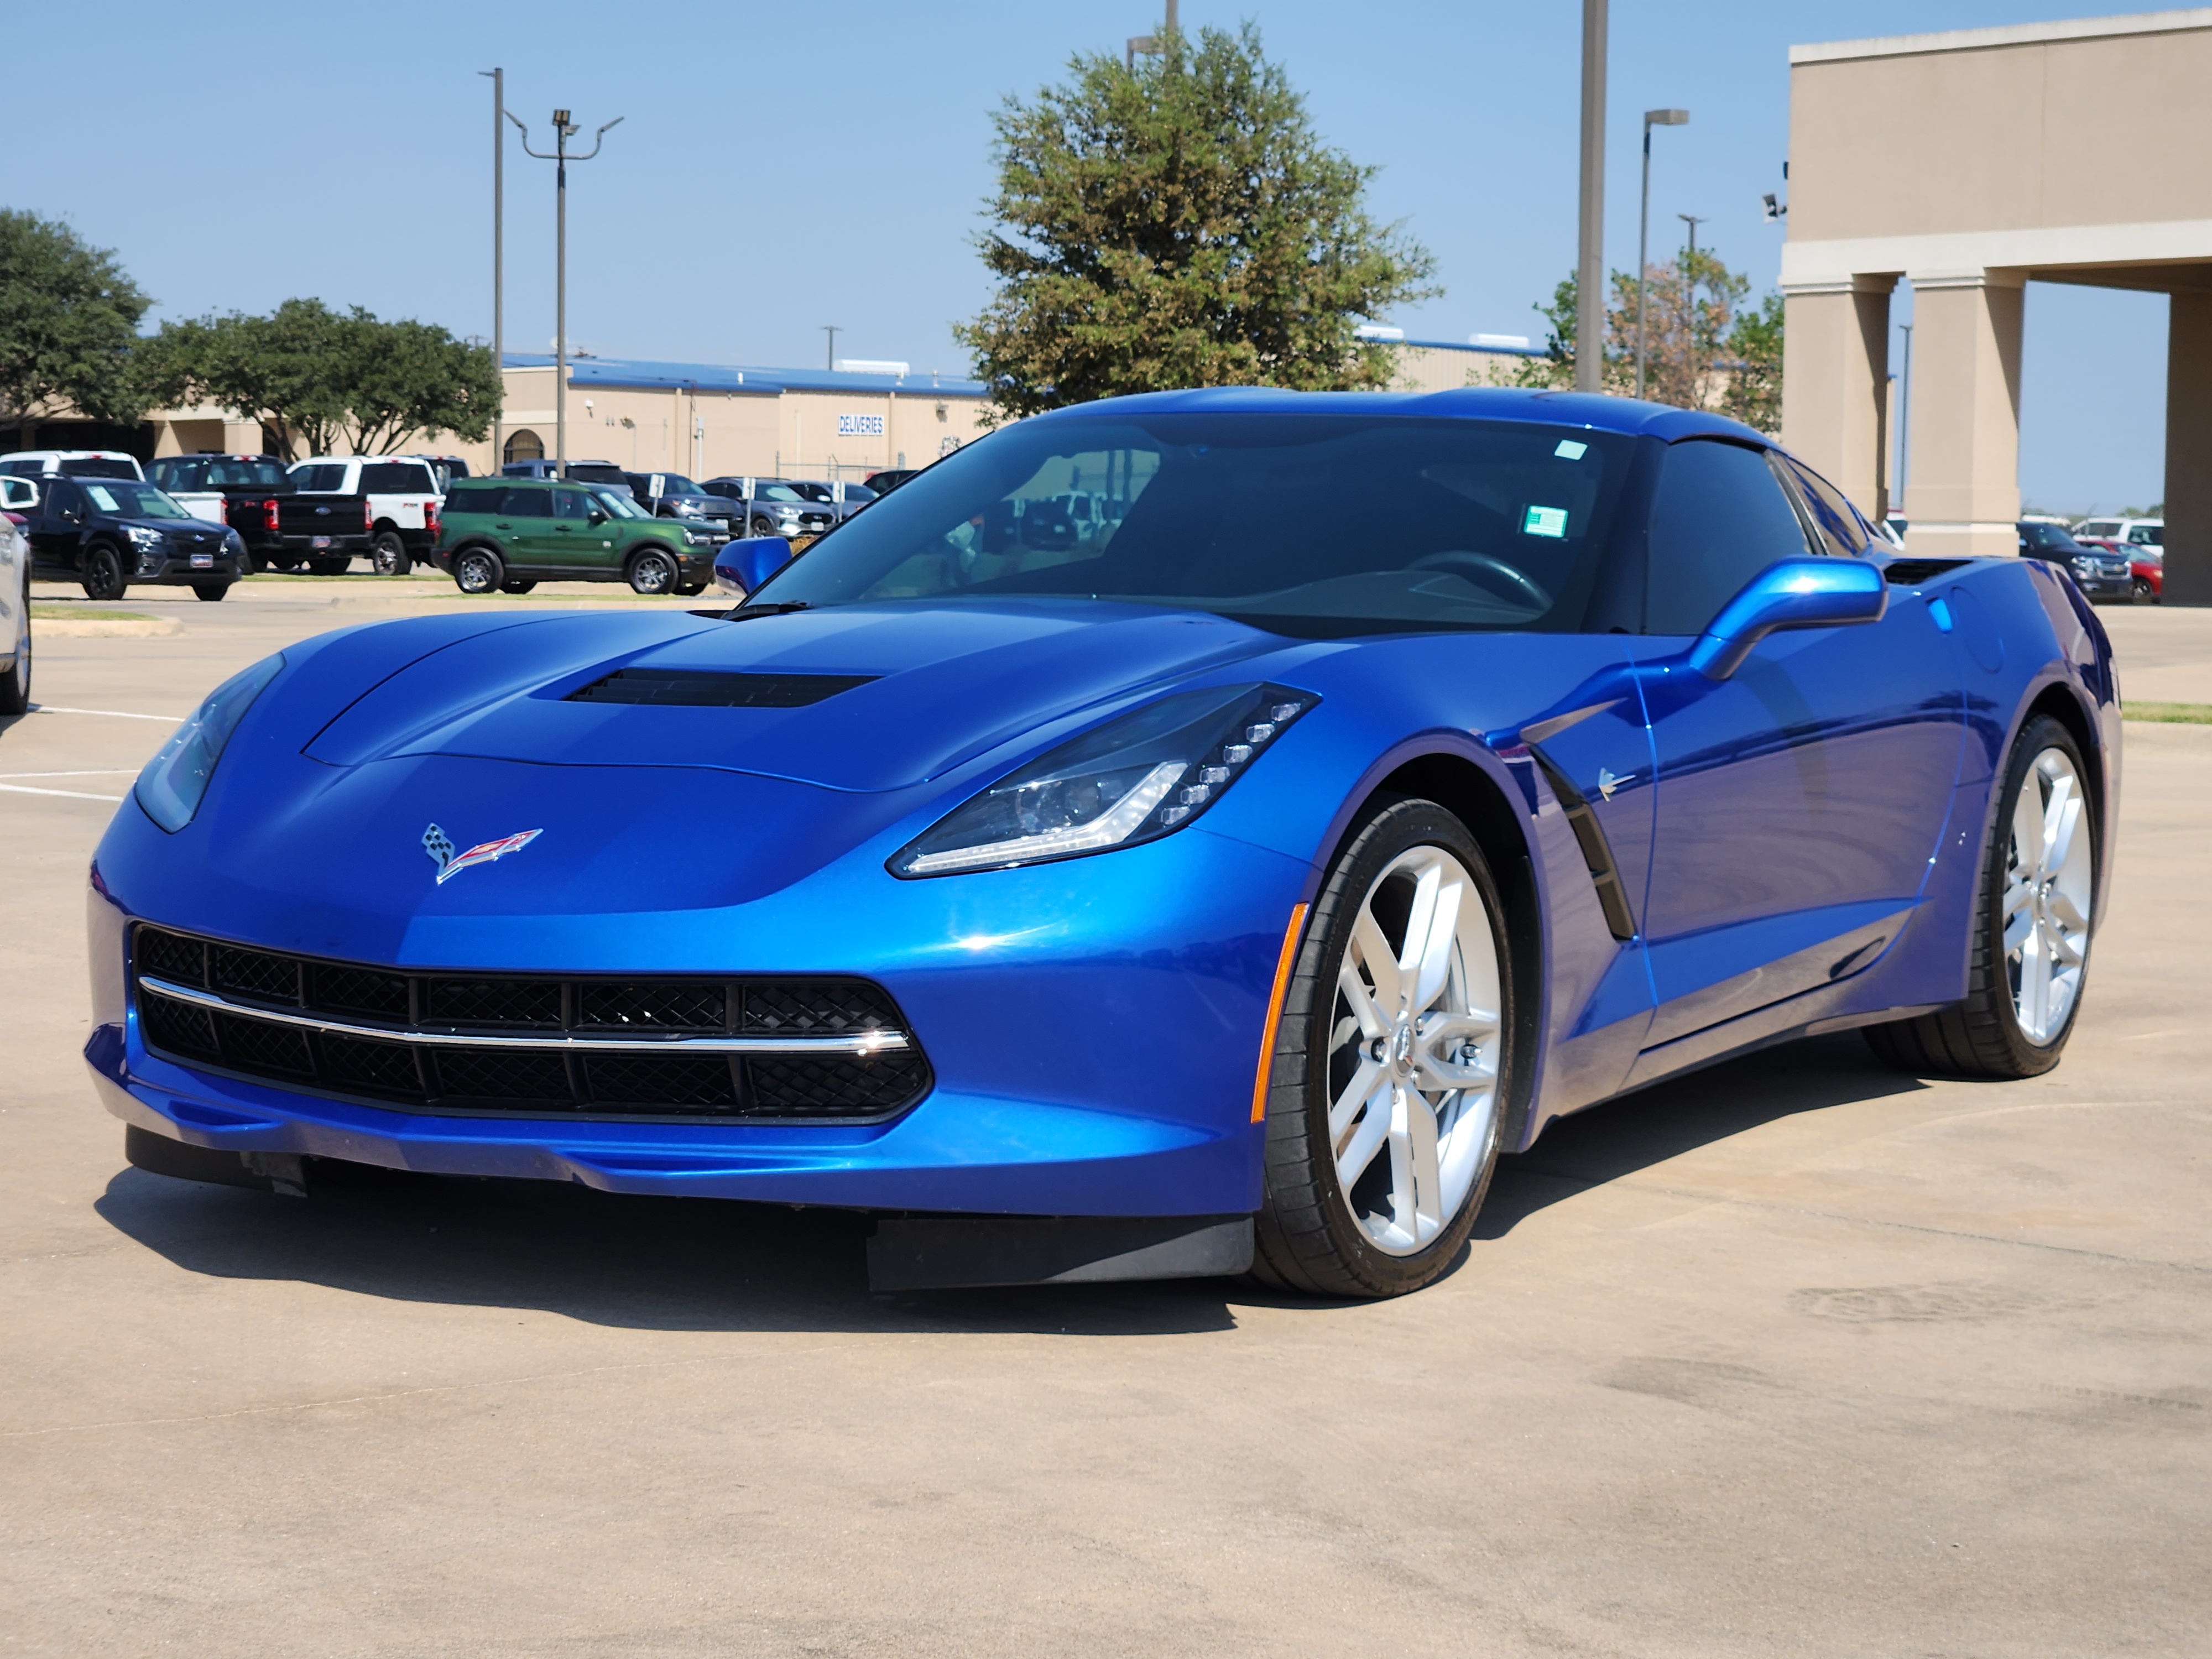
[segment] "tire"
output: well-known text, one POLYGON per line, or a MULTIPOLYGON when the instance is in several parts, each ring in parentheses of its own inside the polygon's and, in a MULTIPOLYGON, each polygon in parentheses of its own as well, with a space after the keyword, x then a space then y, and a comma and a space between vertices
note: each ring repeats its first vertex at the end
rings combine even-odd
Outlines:
POLYGON ((101 544, 90 548, 85 554, 81 584, 87 597, 97 601, 120 600, 128 588, 119 556, 112 547, 101 544))
POLYGON ((456 553, 452 562, 452 574, 461 592, 474 595, 489 594, 498 590, 505 581, 504 565, 498 555, 488 547, 470 546, 456 553))
POLYGON ((33 655, 30 610, 30 579, 27 569, 18 597, 18 628, 12 664, 5 675, 0 675, 0 716, 21 715, 30 708, 33 655))
POLYGON ((2097 805, 2079 749, 2064 726, 2046 715, 2031 717, 2009 751, 1990 838, 1983 851, 1965 1001, 1928 1015, 1866 1028, 1867 1042, 1884 1062, 1912 1074, 2008 1081, 2038 1075, 2057 1066, 2080 1009, 2090 943, 2091 909, 2101 856, 2097 805), (2007 903, 2026 913, 2027 929, 2007 948, 2007 903), (2052 824, 2051 803, 2062 789, 2078 805, 2052 824), (2057 828, 2058 860, 2052 869, 2048 830, 2057 828))
POLYGON ((750 534, 757 538, 777 534, 774 525, 769 520, 763 518, 754 518, 750 522, 750 534))
POLYGON ((2160 597, 2148 578, 2137 577, 2133 579, 2133 602, 2138 605, 2158 603, 2160 597))
POLYGON ((1480 848, 1460 820, 1431 800, 1389 799, 1340 853, 1313 907, 1281 1012, 1267 1101, 1262 1206, 1255 1223, 1255 1277, 1279 1288, 1324 1296, 1374 1298, 1413 1291, 1443 1274, 1465 1244, 1492 1178, 1522 1061, 1514 1034, 1513 976, 1502 898, 1480 848), (1428 999, 1400 994, 1395 953, 1415 930, 1431 938, 1428 999), (1422 909, 1425 890, 1443 897, 1457 888, 1456 903, 1422 909), (1433 1156, 1426 1192, 1419 1178, 1425 1139, 1433 1156), (1365 1008, 1354 1009, 1344 982, 1366 989, 1365 1008))
POLYGON ((678 566, 673 555, 659 547, 647 546, 632 554, 627 570, 628 580, 634 592, 642 595, 663 595, 673 592, 678 577, 678 566))
POLYGON ((535 579, 509 578, 500 583, 500 591, 504 593, 520 595, 532 592, 538 584, 535 579))
POLYGON ((223 600, 233 584, 228 581, 196 583, 192 585, 197 599, 208 602, 219 602, 223 600))
POLYGON ((402 537, 395 531, 386 530, 377 534, 373 542, 369 559, 374 574, 404 576, 410 573, 413 562, 402 537))
POLYGON ((307 568, 312 574, 320 576, 343 575, 348 573, 351 562, 350 556, 337 557, 313 557, 307 561, 307 568))

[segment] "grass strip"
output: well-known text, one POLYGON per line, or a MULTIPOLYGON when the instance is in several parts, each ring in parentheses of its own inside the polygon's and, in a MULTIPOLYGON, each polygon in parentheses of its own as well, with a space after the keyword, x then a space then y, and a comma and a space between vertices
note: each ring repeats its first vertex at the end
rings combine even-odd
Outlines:
POLYGON ((159 620, 148 614, 120 610, 96 608, 59 603, 34 602, 29 607, 33 619, 146 622, 159 620))
POLYGON ((2161 702, 2129 702, 2123 704, 2124 719, 2131 721, 2212 725, 2212 704, 2161 702))

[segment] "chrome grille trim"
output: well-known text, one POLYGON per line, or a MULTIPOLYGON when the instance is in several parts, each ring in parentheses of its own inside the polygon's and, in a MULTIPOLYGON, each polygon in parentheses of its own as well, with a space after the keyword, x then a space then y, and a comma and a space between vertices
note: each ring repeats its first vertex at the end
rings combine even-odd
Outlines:
POLYGON ((329 1034, 429 1047, 507 1049, 556 1054, 608 1053, 631 1055, 765 1054, 863 1057, 905 1050, 912 1047, 905 1033, 895 1030, 867 1031, 856 1036, 812 1037, 712 1036, 611 1037, 519 1036, 461 1031, 445 1032, 333 1020, 236 1000, 141 973, 137 983, 146 991, 199 1007, 329 1034))

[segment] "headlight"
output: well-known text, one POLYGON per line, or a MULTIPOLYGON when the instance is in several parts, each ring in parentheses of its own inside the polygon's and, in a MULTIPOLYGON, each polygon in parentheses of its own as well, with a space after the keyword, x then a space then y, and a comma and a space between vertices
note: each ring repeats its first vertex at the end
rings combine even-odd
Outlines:
POLYGON ((213 770, 240 720, 264 689, 285 665, 281 653, 256 664, 219 685, 145 766, 136 784, 135 794, 143 809, 164 830, 173 833, 191 823, 204 794, 213 770))
POLYGON ((126 526, 127 535, 132 543, 142 548, 159 547, 162 543, 165 536, 161 531, 143 526, 126 526))
POLYGON ((691 545, 703 545, 711 544, 714 538, 709 532, 694 531, 686 529, 683 533, 685 542, 691 545))
POLYGON ((1319 701, 1314 695, 1271 684, 1187 691, 1161 699, 1054 749, 967 802, 896 854, 888 866, 896 876, 921 877, 1003 867, 1083 855, 1156 839, 1189 822, 1218 798, 1287 727, 1319 701))

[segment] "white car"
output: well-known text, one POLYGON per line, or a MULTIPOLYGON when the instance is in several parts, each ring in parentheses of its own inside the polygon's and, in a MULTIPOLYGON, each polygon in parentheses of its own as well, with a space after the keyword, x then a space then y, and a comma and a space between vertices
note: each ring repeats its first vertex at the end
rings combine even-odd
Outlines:
POLYGON ((442 495, 432 463, 419 457, 315 457, 295 465, 289 471, 297 494, 365 495, 368 499, 373 543, 370 558, 379 574, 406 574, 415 562, 428 562, 437 538, 442 495))
POLYGON ((11 475, 34 478, 49 473, 72 477, 112 477, 144 482, 144 475, 136 457, 123 452, 27 450, 0 455, 0 475, 11 475))
MULTIPOLYGON (((33 653, 30 611, 31 552, 24 528, 12 517, 0 517, 0 639, 9 644, 5 669, 0 671, 0 716, 21 714, 29 710, 33 653)), ((0 477, 0 508, 10 513, 29 510, 37 501, 36 486, 17 477, 0 477)))
POLYGON ((2092 539, 2114 542, 2137 547, 2145 547, 2163 551, 2163 519, 2108 517, 2087 519, 2071 526, 2071 533, 2078 539, 2092 539))

